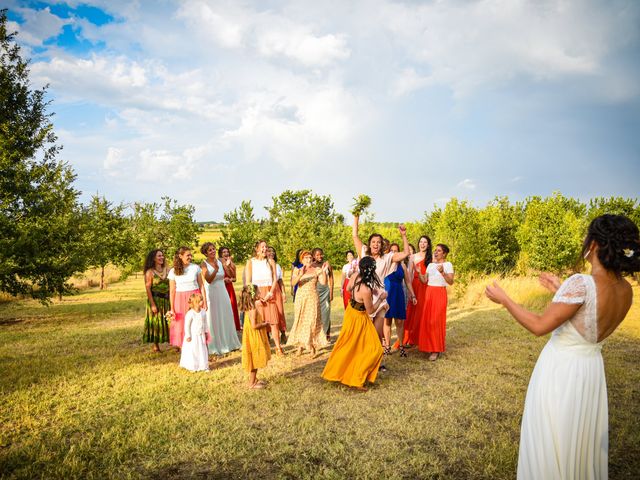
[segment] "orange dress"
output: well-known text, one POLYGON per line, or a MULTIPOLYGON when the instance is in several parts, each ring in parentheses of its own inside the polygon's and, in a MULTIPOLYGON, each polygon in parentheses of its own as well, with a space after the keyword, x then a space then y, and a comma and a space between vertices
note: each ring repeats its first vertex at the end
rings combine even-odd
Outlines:
POLYGON ((322 378, 331 381, 337 381, 351 387, 363 387, 366 381, 374 383, 383 357, 383 350, 376 330, 362 303, 356 302, 352 297, 345 312, 343 323, 339 335, 322 374, 322 378))
MULTIPOLYGON (((249 317, 249 312, 246 312, 246 320, 244 324, 242 339, 242 365, 245 371, 250 372, 256 369, 264 368, 271 357, 271 352, 267 335, 267 328, 253 329, 249 317)), ((256 309, 256 324, 262 323, 262 318, 256 309)))

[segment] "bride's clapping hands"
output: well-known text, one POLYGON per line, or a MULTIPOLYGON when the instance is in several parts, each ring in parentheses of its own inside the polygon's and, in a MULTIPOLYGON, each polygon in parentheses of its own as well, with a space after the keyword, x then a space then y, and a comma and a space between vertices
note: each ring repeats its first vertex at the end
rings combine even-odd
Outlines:
POLYGON ((504 290, 499 286, 497 282, 493 282, 493 284, 487 286, 485 290, 485 295, 492 301, 499 304, 504 304, 508 296, 504 290))
POLYGON ((559 288, 561 284, 560 280, 557 276, 547 272, 544 272, 539 275, 539 281, 542 286, 553 293, 555 293, 559 288))

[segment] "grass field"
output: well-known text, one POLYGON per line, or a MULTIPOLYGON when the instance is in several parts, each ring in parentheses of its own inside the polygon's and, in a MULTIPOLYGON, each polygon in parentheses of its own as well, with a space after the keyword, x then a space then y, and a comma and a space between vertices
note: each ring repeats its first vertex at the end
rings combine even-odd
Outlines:
MULTIPOLYGON (((405 360, 394 354, 388 362, 389 369, 367 393, 361 393, 320 379, 328 352, 316 358, 288 356, 274 359, 259 375, 270 383, 265 391, 247 391, 238 352, 222 358, 213 372, 193 374, 180 369, 176 352, 151 353, 149 347, 140 343, 144 311, 142 278, 130 278, 101 292, 93 288, 48 307, 24 300, 0 304, 0 390, 3 402, 0 417, 0 477, 5 478, 400 478, 510 479, 515 477, 520 420, 527 383, 536 359, 546 339, 530 336, 503 312, 484 302, 479 295, 481 285, 470 285, 449 310, 446 356, 434 363, 412 349, 405 360)), ((640 467, 640 308, 636 304, 622 327, 608 340, 603 351, 608 379, 610 420, 610 478, 637 478, 640 467)), ((518 290, 522 300, 540 306, 547 297, 522 280, 506 281, 508 288, 518 290)), ((342 312, 341 299, 337 297, 332 308, 333 336, 337 336, 342 312)), ((292 323, 291 304, 287 303, 288 323, 292 323)))

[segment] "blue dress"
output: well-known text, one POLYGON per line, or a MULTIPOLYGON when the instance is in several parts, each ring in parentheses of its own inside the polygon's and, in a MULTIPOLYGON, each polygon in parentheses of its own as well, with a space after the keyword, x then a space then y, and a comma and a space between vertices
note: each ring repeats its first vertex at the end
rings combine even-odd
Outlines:
POLYGON ((387 318, 406 319, 406 309, 405 294, 403 288, 404 272, 402 264, 398 264, 396 271, 386 276, 384 280, 384 284, 387 295, 387 301, 389 309, 384 317, 387 318))

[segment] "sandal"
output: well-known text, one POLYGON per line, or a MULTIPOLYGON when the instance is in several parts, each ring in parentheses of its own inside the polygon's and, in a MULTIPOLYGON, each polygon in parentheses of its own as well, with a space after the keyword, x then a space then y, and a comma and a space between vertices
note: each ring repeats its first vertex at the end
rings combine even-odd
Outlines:
POLYGON ((281 346, 280 347, 276 349, 276 355, 279 356, 285 356, 285 353, 281 346))
POLYGON ((252 389, 264 389, 266 385, 260 382, 257 382, 247 388, 252 389))
POLYGON ((434 352, 428 357, 429 361, 436 361, 438 358, 440 353, 434 352))

